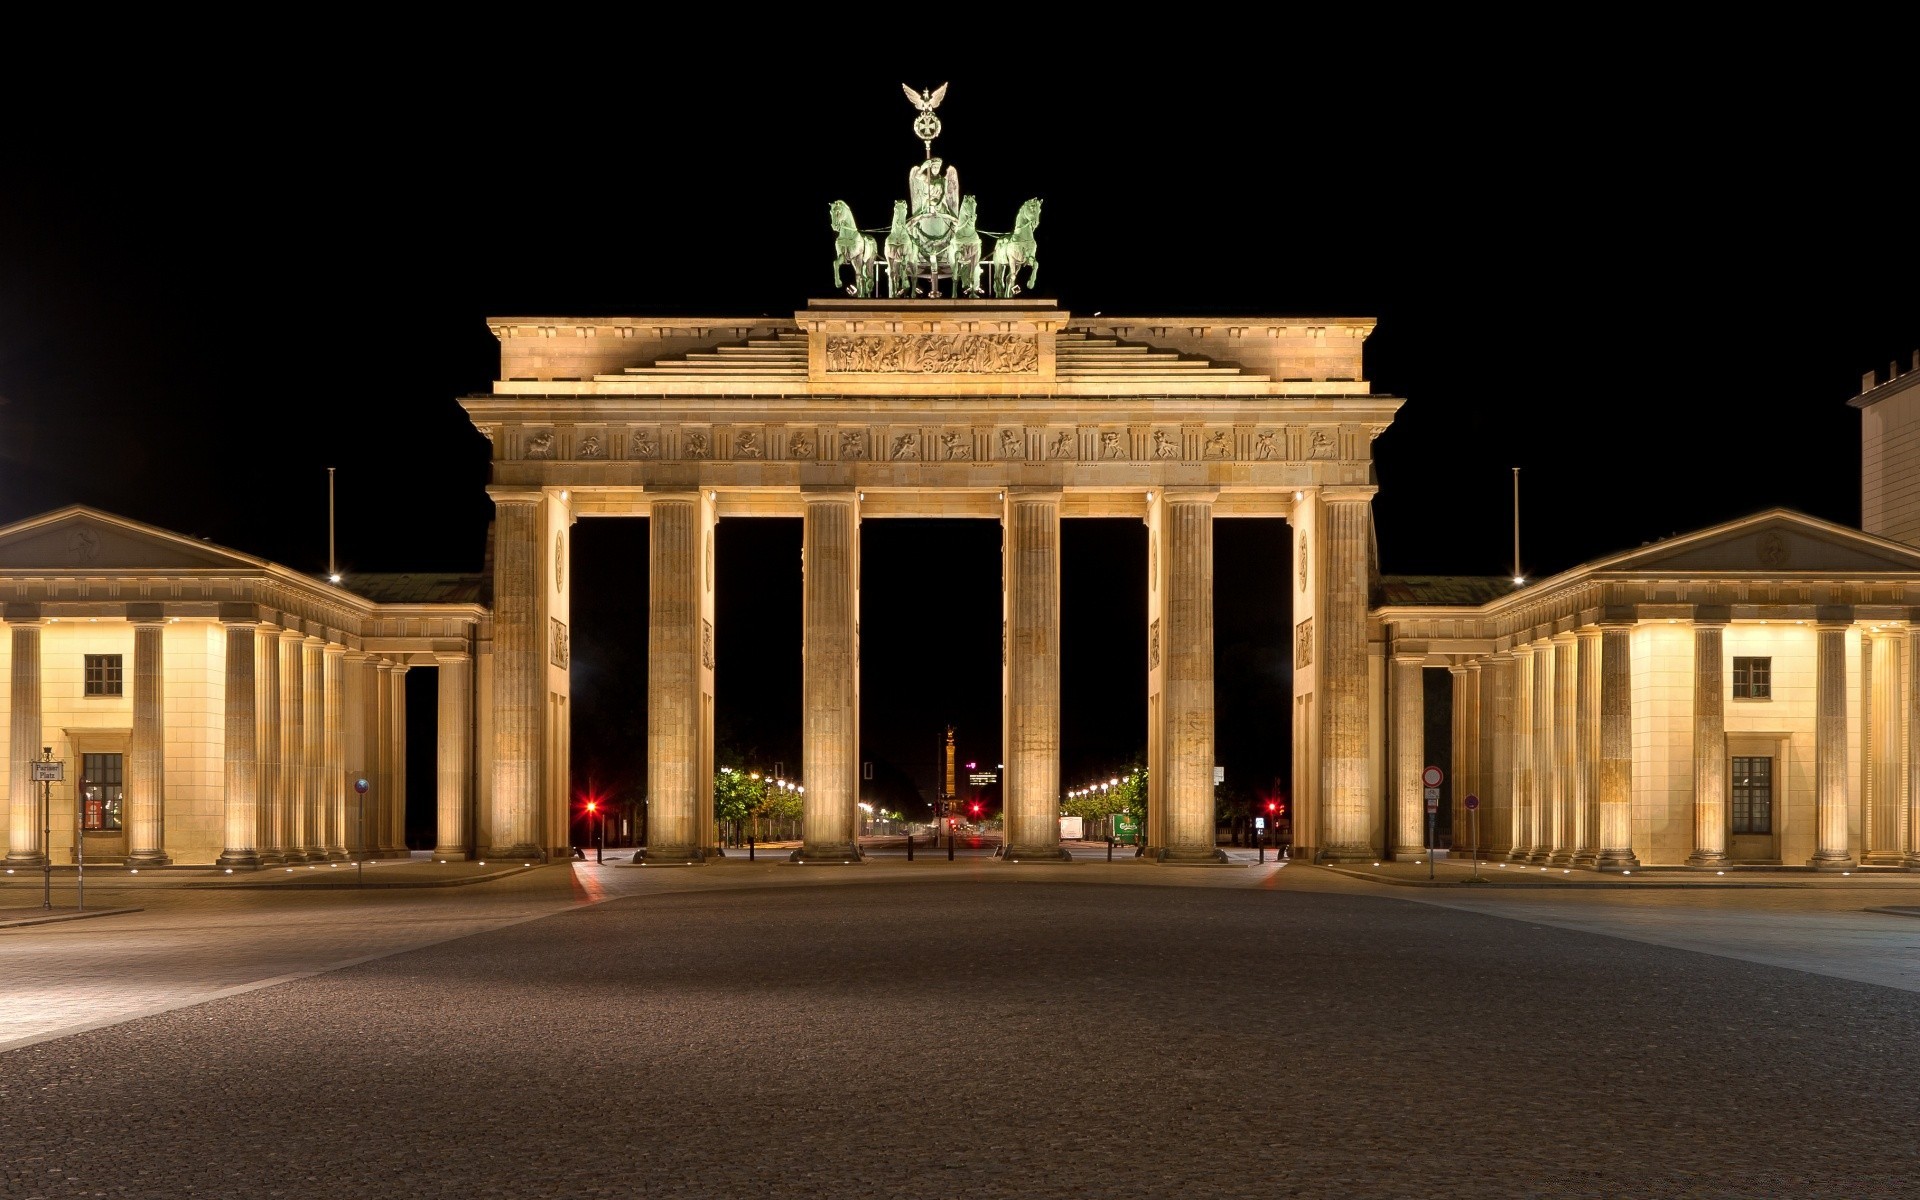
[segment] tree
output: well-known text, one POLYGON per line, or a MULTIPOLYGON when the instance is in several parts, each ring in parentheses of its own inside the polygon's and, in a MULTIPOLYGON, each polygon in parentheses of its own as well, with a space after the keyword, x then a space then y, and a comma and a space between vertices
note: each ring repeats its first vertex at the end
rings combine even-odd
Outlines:
POLYGON ((1136 764, 1118 779, 1118 783, 1106 788, 1091 788, 1081 794, 1070 797, 1062 804, 1064 815, 1093 819, 1108 818, 1123 812, 1129 814, 1135 826, 1144 829, 1147 809, 1148 773, 1144 766, 1136 764))
POLYGON ((756 772, 749 772, 730 767, 722 767, 716 773, 714 783, 714 815, 717 822, 732 825, 734 842, 740 842, 741 824, 756 815, 766 802, 766 780, 756 772))

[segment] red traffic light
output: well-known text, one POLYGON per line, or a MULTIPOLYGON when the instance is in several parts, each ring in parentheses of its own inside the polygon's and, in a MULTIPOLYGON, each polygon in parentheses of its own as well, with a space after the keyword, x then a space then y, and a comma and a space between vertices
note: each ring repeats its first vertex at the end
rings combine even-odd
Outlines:
POLYGON ((586 811, 591 814, 597 811, 597 801, 589 800, 586 805, 586 811))
POLYGON ((1276 813, 1278 810, 1278 804, 1274 801, 1269 801, 1266 806, 1269 813, 1276 813))
POLYGON ((979 803, 976 802, 971 805, 971 813, 976 816, 980 814, 981 808, 979 803))

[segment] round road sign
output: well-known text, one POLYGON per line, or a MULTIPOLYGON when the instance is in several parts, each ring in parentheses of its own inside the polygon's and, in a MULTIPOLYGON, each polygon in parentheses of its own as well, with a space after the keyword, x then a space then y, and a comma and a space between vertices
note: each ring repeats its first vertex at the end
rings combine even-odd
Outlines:
POLYGON ((1473 794, 1469 794, 1464 800, 1465 808, 1470 811, 1478 810, 1479 805, 1479 798, 1473 794))
POLYGON ((365 794, 369 789, 369 782, 364 778, 357 778, 354 784, 355 792, 361 794, 365 794))
POLYGON ((1442 784, 1444 777, 1444 772, 1436 766, 1428 765, 1423 772, 1422 780, 1425 787, 1437 787, 1442 784))

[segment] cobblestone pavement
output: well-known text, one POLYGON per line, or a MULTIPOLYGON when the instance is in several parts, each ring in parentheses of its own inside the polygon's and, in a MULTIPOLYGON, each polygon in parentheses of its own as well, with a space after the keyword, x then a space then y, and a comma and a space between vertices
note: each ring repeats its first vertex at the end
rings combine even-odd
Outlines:
MULTIPOLYGON (((263 908, 343 954, 423 937, 433 944, 0 1054, 0 1194, 12 1196, 588 1196, 592 1195, 1902 1197, 1916 1195, 1920 1002, 1908 991, 1467 910, 1420 893, 1305 868, 1190 871, 1097 864, 1018 869, 941 861, 936 868, 547 869, 471 887, 411 894, 180 892, 176 925, 261 943, 243 974, 270 959, 263 908)), ((148 913, 0 935, 75 938, 165 913, 172 898, 151 894, 148 913)), ((1624 925, 1659 898, 1643 892, 1621 900, 1624 925)), ((1920 921, 1875 915, 1914 934, 1920 921)))

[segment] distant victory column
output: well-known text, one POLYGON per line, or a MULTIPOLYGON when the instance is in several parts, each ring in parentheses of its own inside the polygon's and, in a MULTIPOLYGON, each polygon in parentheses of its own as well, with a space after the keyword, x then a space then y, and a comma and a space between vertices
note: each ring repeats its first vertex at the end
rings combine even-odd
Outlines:
POLYGON ((943 813, 950 808, 956 794, 954 727, 950 725, 946 729, 945 754, 945 781, 942 795, 943 805, 943 813))

